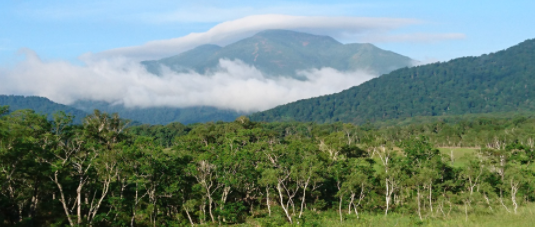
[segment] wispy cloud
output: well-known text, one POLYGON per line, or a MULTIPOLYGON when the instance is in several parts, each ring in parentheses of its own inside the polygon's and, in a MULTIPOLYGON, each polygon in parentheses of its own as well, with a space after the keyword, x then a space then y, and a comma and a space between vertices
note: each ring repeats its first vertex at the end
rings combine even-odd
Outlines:
POLYGON ((287 14, 308 16, 319 15, 328 16, 339 15, 351 15, 358 9, 363 10, 371 8, 385 7, 385 4, 375 3, 357 3, 344 1, 338 2, 320 3, 297 1, 285 1, 275 0, 267 2, 250 2, 210 0, 196 1, 178 0, 174 1, 160 0, 147 1, 135 0, 124 0, 104 1, 100 0, 90 1, 66 1, 51 0, 46 2, 33 2, 29 3, 19 2, 13 10, 22 16, 44 19, 54 20, 58 19, 63 20, 82 18, 92 18, 96 20, 100 18, 109 18, 122 19, 137 23, 217 23, 251 15, 266 14, 287 14))
POLYGON ((155 12, 144 12, 137 15, 143 21, 151 23, 217 23, 223 21, 233 20, 252 15, 277 14, 291 15, 312 16, 322 15, 325 16, 341 16, 354 14, 356 9, 364 10, 364 9, 377 7, 385 5, 379 4, 347 3, 333 3, 325 4, 298 2, 299 3, 285 1, 279 2, 273 2, 234 6, 217 6, 202 4, 194 5, 190 5, 186 7, 180 6, 175 9, 171 9, 155 12))
POLYGON ((398 28, 425 23, 419 20, 408 18, 382 18, 360 17, 330 17, 308 16, 298 16, 271 14, 265 15, 255 15, 220 23, 205 32, 195 33, 172 39, 151 41, 139 46, 124 47, 109 50, 94 54, 87 54, 82 57, 86 60, 97 58, 122 57, 138 60, 144 60, 155 59, 175 55, 203 44, 209 44, 226 45, 249 36, 266 29, 286 29, 307 32, 319 35, 327 35, 339 39, 373 43, 384 42, 434 42, 452 39, 462 39, 466 35, 459 33, 424 33, 390 34, 398 28))
POLYGON ((365 36, 362 39, 363 42, 373 42, 377 43, 382 42, 416 42, 421 43, 432 42, 436 42, 445 40, 449 40, 462 39, 466 38, 466 35, 462 33, 419 33, 397 34, 382 34, 373 34, 365 36))
POLYGON ((155 40, 139 46, 123 47, 92 54, 84 54, 80 58, 85 65, 76 65, 63 61, 43 61, 32 51, 26 50, 26 59, 8 68, 0 68, 0 93, 43 96, 60 103, 68 104, 80 99, 98 100, 124 104, 130 107, 140 107, 163 106, 182 107, 203 105, 249 112, 268 109, 278 105, 306 98, 334 93, 359 84, 377 76, 366 71, 340 72, 331 68, 311 69, 297 73, 303 80, 281 77, 268 77, 255 68, 238 61, 220 60, 219 69, 207 75, 195 73, 178 73, 164 69, 162 77, 157 77, 147 72, 145 68, 139 64, 140 60, 156 59, 177 54, 203 44, 212 44, 225 45, 267 29, 284 29, 301 31, 321 35, 327 35, 337 38, 351 37, 364 42, 427 42, 446 39, 462 38, 464 34, 393 34, 398 28, 425 23, 419 20, 408 18, 333 17, 323 16, 296 16, 272 14, 249 16, 217 24, 206 32, 194 33, 181 37, 165 40, 155 40))
POLYGON ((171 106, 176 107, 198 106, 203 105, 248 112, 268 109, 278 105, 306 98, 338 92, 366 81, 377 76, 364 71, 340 72, 331 68, 313 69, 296 73, 302 78, 308 78, 304 80, 281 77, 268 77, 255 68, 238 61, 220 60, 219 69, 212 73, 204 75, 193 72, 187 73, 178 73, 165 69, 161 77, 157 77, 149 73, 137 62, 122 58, 109 59, 89 62, 84 66, 78 66, 62 61, 47 62, 43 61, 32 51, 26 50, 26 60, 11 68, 0 68, 0 93, 5 94, 34 95, 47 97, 56 102, 67 104, 79 99, 99 100, 115 103, 121 103, 129 107, 171 106))
POLYGON ((155 59, 176 54, 193 48, 199 45, 210 43, 212 44, 225 45, 238 40, 252 35, 260 31, 268 29, 285 29, 309 32, 314 34, 329 35, 334 37, 351 35, 358 36, 366 36, 370 34, 383 33, 401 27, 421 23, 421 21, 415 19, 401 18, 379 18, 357 17, 328 17, 306 16, 274 15, 254 15, 218 24, 206 32, 198 33, 194 33, 181 37, 172 39, 152 41, 140 46, 127 47, 114 49, 95 54, 89 54, 83 57, 87 59, 106 57, 115 57, 120 56, 138 60, 155 59))

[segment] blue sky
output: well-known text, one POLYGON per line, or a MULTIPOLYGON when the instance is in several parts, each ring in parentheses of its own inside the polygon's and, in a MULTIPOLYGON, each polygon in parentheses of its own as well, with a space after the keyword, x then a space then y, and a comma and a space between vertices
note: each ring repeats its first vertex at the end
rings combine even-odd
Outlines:
POLYGON ((458 57, 479 55, 504 49, 527 39, 535 38, 535 32, 533 28, 535 1, 440 1, 405 0, 401 1, 300 1, 231 1, 201 0, 193 1, 83 0, 28 0, 22 1, 6 0, 0 2, 0 94, 29 95, 45 97, 62 104, 71 104, 77 100, 96 100, 133 107, 169 106, 173 107, 210 106, 247 112, 263 110, 294 101, 339 92, 380 75, 363 69, 343 73, 332 68, 310 69, 296 72, 302 79, 268 77, 254 67, 235 60, 220 60, 218 69, 207 76, 192 72, 178 73, 168 70, 159 77, 149 74, 139 61, 167 57, 207 43, 225 45, 267 29, 289 29, 330 36, 344 43, 367 42, 426 63, 447 60, 458 57))
MULTIPOLYGON (((22 1, 0 1, 0 64, 10 64, 21 59, 17 52, 20 48, 27 48, 36 52, 41 58, 53 60, 58 59, 73 61, 79 56, 88 52, 94 53, 121 47, 141 45, 149 41, 169 39, 184 36, 193 32, 205 32, 217 24, 251 15, 268 14, 279 14, 301 16, 336 16, 405 18, 418 20, 422 23, 402 27, 392 30, 389 34, 420 33, 451 33, 464 34, 464 38, 440 40, 412 41, 389 41, 373 42, 378 46, 420 60, 444 60, 467 55, 478 55, 499 50, 531 38, 535 38, 535 31, 531 22, 535 20, 535 16, 532 12, 535 7, 535 1, 417 1, 413 0, 397 1, 224 1, 203 0, 199 1, 142 1, 132 0, 100 1, 58 0, 40 1, 36 0, 22 1)), ((348 38, 342 42, 359 42, 358 38, 348 38)))

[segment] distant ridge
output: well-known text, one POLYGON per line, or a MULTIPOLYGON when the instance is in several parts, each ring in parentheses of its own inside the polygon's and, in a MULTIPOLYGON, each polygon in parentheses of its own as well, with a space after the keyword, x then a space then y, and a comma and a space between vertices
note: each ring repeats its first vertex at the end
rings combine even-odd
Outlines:
POLYGON ((335 94, 302 100, 250 115, 252 120, 261 121, 310 121, 324 123, 340 121, 344 122, 361 123, 368 121, 379 121, 389 119, 398 119, 419 116, 457 115, 471 113, 483 113, 521 111, 535 111, 535 40, 531 39, 502 51, 483 55, 479 57, 463 57, 446 62, 401 69, 335 94))
POLYGON ((81 123, 83 118, 88 114, 81 110, 68 106, 61 104, 56 103, 44 97, 30 96, 6 95, 0 95, 0 106, 9 106, 9 111, 14 111, 24 109, 31 109, 38 113, 47 115, 49 119, 52 119, 53 114, 57 112, 62 111, 75 117, 75 123, 81 123))
MULTIPOLYGON (((328 36, 321 36, 285 30, 265 30, 255 35, 224 47, 210 44, 202 45, 191 50, 177 55, 159 60, 142 62, 149 72, 159 75, 162 65, 178 72, 185 72, 193 70, 199 73, 204 73, 216 70, 220 59, 240 60, 247 64, 254 66, 268 76, 287 76, 294 77, 297 70, 326 67, 331 67, 341 71, 355 70, 357 69, 370 70, 380 74, 411 65, 413 60, 407 57, 388 51, 380 49, 371 44, 343 44, 328 36)), ((204 106, 181 108, 162 107, 144 108, 127 108, 122 105, 114 105, 104 102, 85 101, 81 100, 73 104, 73 107, 87 111, 98 109, 108 112, 117 112, 123 117, 150 124, 165 124, 178 121, 185 124, 198 122, 219 121, 232 121, 237 117, 243 114, 232 110, 219 109, 214 107, 204 106)))
POLYGON ((227 110, 204 106, 179 108, 171 107, 130 108, 128 108, 121 105, 112 105, 106 102, 100 101, 77 101, 70 106, 83 110, 87 112, 91 112, 95 109, 110 113, 119 113, 120 117, 147 124, 161 124, 163 125, 174 122, 179 122, 184 124, 224 121, 232 121, 244 114, 231 110, 227 110))
POLYGON ((161 65, 166 66, 173 70, 181 72, 191 69, 199 73, 205 73, 216 68, 220 59, 240 60, 247 64, 251 65, 268 75, 275 76, 295 76, 296 71, 315 68, 330 67, 342 71, 361 69, 373 71, 379 75, 390 72, 396 69, 412 65, 413 60, 409 58, 390 51, 383 50, 371 44, 343 44, 330 37, 285 30, 267 30, 224 47, 213 45, 203 45, 178 55, 154 61, 146 61, 142 62, 151 73, 159 74, 161 65))
MULTIPOLYGON (((142 62, 150 73, 159 74, 162 65, 178 72, 184 72, 192 70, 202 73, 209 72, 216 69, 220 59, 239 60, 255 67, 261 71, 267 76, 283 76, 296 77, 296 71, 316 68, 329 67, 342 71, 349 71, 358 69, 374 71, 378 75, 400 68, 410 66, 414 60, 404 56, 378 48, 371 44, 343 44, 330 37, 285 30, 265 30, 255 35, 224 47, 210 44, 202 45, 186 52, 156 61, 146 61, 142 62)), ((185 124, 214 121, 232 121, 244 113, 231 110, 207 106, 199 106, 183 108, 162 107, 142 108, 128 108, 122 105, 113 105, 108 102, 79 100, 71 105, 67 106, 55 103, 45 98, 37 97, 10 96, 1 98, 1 105, 9 105, 11 110, 26 109, 33 109, 40 113, 47 114, 51 117, 53 112, 62 111, 75 115, 80 122, 83 117, 95 109, 110 113, 118 112, 121 117, 148 124, 165 124, 173 122, 180 122, 185 124)))

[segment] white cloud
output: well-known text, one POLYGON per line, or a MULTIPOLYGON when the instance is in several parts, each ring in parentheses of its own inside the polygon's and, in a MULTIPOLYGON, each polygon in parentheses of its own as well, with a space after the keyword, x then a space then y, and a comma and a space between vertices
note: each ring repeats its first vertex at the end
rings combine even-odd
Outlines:
POLYGON ((414 19, 398 18, 379 18, 357 17, 328 17, 306 16, 272 15, 254 15, 235 20, 224 22, 217 25, 205 32, 199 33, 194 33, 181 37, 172 39, 152 41, 140 46, 118 48, 95 54, 87 54, 83 56, 84 60, 103 58, 115 57, 119 56, 137 60, 141 60, 156 59, 177 54, 203 44, 211 44, 226 45, 236 41, 245 37, 251 36, 260 31, 270 29, 284 29, 308 32, 315 34, 325 35, 329 35, 335 38, 339 36, 361 36, 376 32, 384 33, 389 30, 422 22, 414 19))
POLYGON ((26 50, 26 59, 9 68, 0 68, 0 93, 43 96, 60 103, 68 104, 80 99, 97 100, 124 104, 129 107, 147 107, 160 106, 183 107, 205 105, 248 112, 268 109, 279 105, 298 100, 337 92, 359 84, 376 76, 371 73, 362 71, 348 72, 340 72, 332 68, 312 69, 296 73, 307 80, 300 80, 284 77, 266 77, 258 69, 238 61, 220 60, 219 69, 208 75, 202 75, 194 72, 186 73, 177 73, 167 69, 160 78, 149 73, 139 64, 140 60, 155 59, 177 54, 206 43, 225 45, 267 29, 287 29, 337 37, 352 37, 362 41, 401 42, 415 41, 420 42, 462 38, 463 34, 390 34, 394 29, 423 22, 414 19, 396 18, 335 17, 272 15, 256 15, 218 24, 208 31, 200 33, 192 33, 186 36, 173 39, 152 41, 140 46, 118 48, 94 54, 89 53, 79 57, 85 65, 74 65, 64 61, 43 62, 33 51, 26 50))
POLYGON ((79 99, 101 100, 109 102, 122 103, 130 107, 140 107, 163 106, 182 107, 203 105, 248 112, 268 109, 278 105, 306 98, 338 92, 361 83, 376 76, 363 71, 349 72, 340 72, 331 68, 314 69, 297 73, 308 80, 300 80, 282 77, 266 77, 257 69, 238 61, 220 60, 219 70, 208 75, 202 75, 194 72, 186 73, 177 73, 165 69, 162 77, 157 77, 147 72, 140 64, 125 58, 118 58, 86 62, 87 66, 76 66, 64 61, 44 62, 34 52, 26 50, 26 60, 11 68, 0 69, 0 93, 8 94, 31 95, 47 97, 56 102, 67 104, 79 99))
POLYGON ((299 31, 320 35, 327 35, 339 39, 373 43, 380 42, 428 42, 464 38, 464 34, 456 33, 424 33, 402 34, 389 34, 389 32, 401 27, 422 23, 424 22, 415 19, 401 18, 344 17, 299 16, 269 14, 265 15, 255 15, 225 22, 218 24, 206 32, 194 33, 181 37, 171 39, 151 41, 139 46, 124 47, 109 50, 94 54, 89 53, 82 56, 82 59, 87 60, 115 57, 124 57, 139 61, 157 59, 178 54, 203 44, 215 44, 223 46, 253 35, 258 32, 269 29, 283 29, 299 31))
POLYGON ((398 34, 382 34, 373 34, 362 38, 363 42, 415 42, 423 43, 430 42, 435 42, 443 40, 462 39, 466 38, 466 35, 461 33, 420 33, 398 34))

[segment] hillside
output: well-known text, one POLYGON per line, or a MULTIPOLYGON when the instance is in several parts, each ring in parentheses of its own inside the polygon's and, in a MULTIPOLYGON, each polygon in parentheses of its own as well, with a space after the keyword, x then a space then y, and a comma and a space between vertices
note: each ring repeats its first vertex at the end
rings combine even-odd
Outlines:
POLYGON ((409 68, 400 69, 339 93, 299 101, 280 106, 273 109, 251 115, 251 120, 262 121, 284 121, 293 120, 298 121, 331 122, 341 121, 345 122, 360 123, 390 119, 397 119, 418 116, 458 115, 463 114, 520 111, 535 111, 535 93, 533 89, 535 82, 535 40, 532 39, 498 52, 475 57, 464 57, 445 62, 409 68))
POLYGON ((78 101, 71 105, 71 106, 85 111, 90 113, 95 109, 110 113, 118 113, 122 117, 146 124, 160 124, 164 125, 174 122, 179 122, 183 124, 188 124, 201 122, 232 121, 242 114, 232 110, 224 110, 213 107, 208 107, 204 106, 179 108, 167 107, 135 108, 128 108, 121 105, 112 105, 106 102, 88 101, 78 101))
MULTIPOLYGON (((296 71, 314 68, 331 67, 341 71, 347 71, 359 69, 371 70, 380 74, 386 73, 399 68, 408 66, 412 64, 412 60, 404 56, 377 48, 371 44, 343 44, 327 36, 320 36, 285 30, 267 30, 224 47, 209 44, 200 46, 189 51, 170 57, 155 61, 146 61, 142 62, 146 67, 148 71, 156 75, 160 74, 161 66, 165 66, 177 72, 185 72, 189 70, 193 70, 199 73, 205 73, 216 69, 220 59, 238 59, 247 64, 254 66, 268 76, 295 76, 296 71)), ((121 105, 113 105, 103 102, 79 101, 71 106, 87 111, 94 109, 100 109, 107 112, 118 112, 121 116, 141 122, 152 124, 166 124, 172 122, 190 123, 214 121, 231 121, 242 114, 231 110, 223 110, 213 107, 199 107, 177 108, 162 107, 148 108, 127 108, 121 105)))
POLYGON ((23 109, 31 109, 38 113, 47 115, 49 119, 52 119, 53 114, 57 112, 62 111, 68 114, 75 116, 75 123, 81 123, 81 121, 88 113, 92 113, 94 109, 98 109, 104 112, 111 113, 118 113, 123 118, 130 119, 137 123, 152 124, 168 124, 174 122, 180 122, 184 124, 188 124, 201 122, 232 121, 243 114, 230 110, 223 110, 212 107, 195 107, 181 108, 161 107, 138 109, 140 108, 127 108, 121 105, 112 105, 106 102, 86 101, 77 101, 69 106, 56 103, 44 97, 30 96, 0 95, 0 106, 9 106, 10 112, 23 109))
POLYGON ((413 62, 410 58, 378 48, 371 44, 343 44, 327 36, 321 36, 285 30, 266 30, 255 35, 224 47, 213 45, 204 45, 178 55, 155 61, 143 61, 149 71, 155 74, 159 73, 160 65, 166 66, 176 71, 184 71, 192 69, 202 74, 216 68, 220 59, 240 60, 255 67, 268 75, 275 76, 294 76, 296 71, 314 68, 330 67, 342 71, 365 69, 373 71, 380 75, 402 67, 410 66, 413 62))
POLYGON ((55 112, 62 111, 71 115, 75 116, 75 122, 80 123, 83 118, 88 114, 81 110, 68 106, 56 103, 48 99, 43 97, 30 96, 24 97, 26 96, 4 95, 0 95, 0 106, 9 106, 9 111, 14 111, 24 109, 31 109, 38 113, 47 115, 50 120, 55 112))

